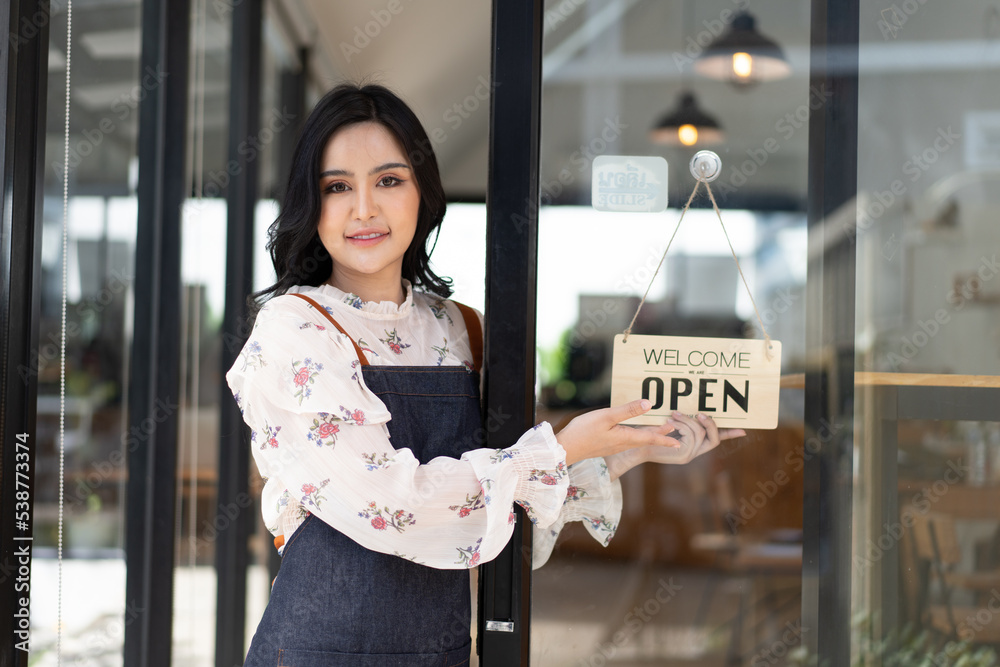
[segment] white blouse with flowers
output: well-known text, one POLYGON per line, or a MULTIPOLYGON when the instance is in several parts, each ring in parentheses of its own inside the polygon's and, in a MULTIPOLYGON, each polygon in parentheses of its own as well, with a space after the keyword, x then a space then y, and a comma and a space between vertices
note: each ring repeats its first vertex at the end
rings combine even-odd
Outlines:
MULTIPOLYGON (((536 426, 506 450, 479 449, 467 452, 458 460, 440 456, 422 466, 409 449, 394 450, 385 424, 392 418, 383 402, 367 388, 351 341, 301 299, 289 295, 272 298, 260 311, 249 339, 226 378, 251 432, 252 452, 265 483, 262 496, 263 519, 271 534, 289 536, 310 512, 368 549, 397 555, 436 568, 473 567, 498 555, 513 533, 513 503, 521 505, 535 524, 534 568, 547 561, 561 528, 569 521, 582 521, 594 538, 606 545, 615 532, 622 508, 619 481, 611 482, 603 459, 590 459, 565 467, 565 453, 546 421, 536 426)), ((328 285, 292 288, 317 300, 354 339, 373 365, 427 366, 471 364, 471 349, 461 313, 452 302, 415 290, 405 281, 406 298, 402 306, 392 302, 368 302, 328 285)))

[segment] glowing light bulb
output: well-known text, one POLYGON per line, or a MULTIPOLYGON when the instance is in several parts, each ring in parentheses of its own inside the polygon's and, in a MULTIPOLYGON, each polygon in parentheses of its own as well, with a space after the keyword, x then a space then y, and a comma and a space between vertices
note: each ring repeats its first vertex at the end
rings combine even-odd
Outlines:
POLYGON ((690 124, 680 125, 678 129, 678 138, 681 144, 688 146, 694 145, 698 140, 698 132, 696 127, 690 124))
POLYGON ((732 60, 732 69, 737 78, 743 80, 749 79, 753 71, 753 60, 749 53, 742 52, 733 53, 732 60))

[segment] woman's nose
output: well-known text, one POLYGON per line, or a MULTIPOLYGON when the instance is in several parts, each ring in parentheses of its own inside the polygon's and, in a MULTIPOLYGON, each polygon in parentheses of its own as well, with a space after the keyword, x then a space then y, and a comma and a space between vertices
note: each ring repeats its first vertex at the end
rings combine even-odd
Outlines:
POLYGON ((378 211, 377 204, 375 200, 375 193, 365 188, 361 188, 357 190, 357 195, 355 203, 355 209, 356 218, 360 220, 366 220, 370 219, 376 215, 378 211))

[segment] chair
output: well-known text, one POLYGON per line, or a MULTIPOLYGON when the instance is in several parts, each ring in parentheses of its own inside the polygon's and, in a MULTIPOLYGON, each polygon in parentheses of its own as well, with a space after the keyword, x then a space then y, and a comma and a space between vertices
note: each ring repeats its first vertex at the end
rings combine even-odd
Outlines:
MULTIPOLYGON (((707 483, 694 490, 693 497, 710 497, 710 506, 703 511, 705 531, 691 536, 691 549, 714 556, 714 567, 744 581, 736 613, 732 621, 731 636, 725 664, 744 664, 747 655, 742 648, 744 617, 751 607, 753 583, 760 580, 764 585, 764 594, 752 605, 768 615, 777 615, 799 602, 799 590, 795 589, 790 597, 768 585, 772 576, 800 576, 802 567, 801 530, 780 529, 769 531, 756 536, 740 536, 727 520, 728 516, 739 513, 731 472, 723 470, 714 475, 714 494, 705 494, 707 483)), ((695 616, 695 624, 702 623, 714 592, 714 585, 710 585, 706 590, 695 616)), ((749 628, 754 635, 762 622, 758 622, 749 628)))
POLYGON ((950 639, 972 641, 978 643, 1000 643, 1000 609, 994 611, 993 607, 1000 607, 1000 570, 969 572, 960 571, 961 551, 953 517, 943 514, 914 512, 913 543, 916 557, 929 565, 929 586, 921 601, 923 622, 950 639), (977 605, 959 605, 954 602, 955 593, 962 590, 970 591, 977 605), (930 589, 936 580, 938 589, 936 596, 930 589))

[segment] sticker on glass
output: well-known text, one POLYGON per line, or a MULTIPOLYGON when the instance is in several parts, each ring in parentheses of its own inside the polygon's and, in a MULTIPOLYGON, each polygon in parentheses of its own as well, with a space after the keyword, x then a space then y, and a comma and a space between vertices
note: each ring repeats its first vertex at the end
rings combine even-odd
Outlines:
POLYGON ((600 211, 629 212, 657 212, 665 210, 667 205, 668 164, 664 158, 657 156, 599 156, 594 159, 592 177, 592 207, 600 211))

